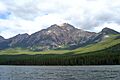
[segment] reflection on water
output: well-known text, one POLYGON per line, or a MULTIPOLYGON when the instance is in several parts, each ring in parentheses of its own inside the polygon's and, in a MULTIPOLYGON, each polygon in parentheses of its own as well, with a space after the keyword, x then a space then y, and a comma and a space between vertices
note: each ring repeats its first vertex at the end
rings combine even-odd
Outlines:
POLYGON ((120 66, 0 66, 0 80, 120 80, 120 66))

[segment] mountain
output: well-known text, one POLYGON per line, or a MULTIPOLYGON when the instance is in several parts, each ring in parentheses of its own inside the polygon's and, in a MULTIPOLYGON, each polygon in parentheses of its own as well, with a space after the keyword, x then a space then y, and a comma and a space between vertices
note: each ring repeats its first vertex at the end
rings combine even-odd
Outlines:
POLYGON ((1 42, 5 40, 4 37, 0 36, 0 42, 1 42))
POLYGON ((8 40, 9 44, 7 44, 11 47, 24 47, 27 40, 29 36, 26 32, 25 34, 19 34, 9 39, 8 40))
POLYGON ((102 29, 101 33, 105 35, 114 34, 115 35, 120 33, 112 29, 105 27, 107 28, 102 29))
POLYGON ((84 43, 84 41, 88 39, 90 37, 94 35, 95 33, 84 31, 80 29, 78 29, 67 23, 65 23, 63 24, 59 26, 60 25, 55 24, 46 29, 44 29, 29 36, 29 38, 27 42, 27 45, 32 47, 35 46, 39 46, 39 50, 41 47, 41 49, 46 48, 44 49, 58 48, 68 46, 74 45, 78 45, 80 43, 84 43))
POLYGON ((26 33, 24 34, 19 34, 13 37, 8 39, 3 39, 5 38, 0 39, 0 49, 12 48, 17 47, 24 47, 27 39, 29 35, 26 33))
POLYGON ((115 35, 120 34, 120 33, 112 29, 105 27, 107 28, 102 29, 102 31, 98 33, 95 35, 94 35, 90 38, 89 39, 87 42, 88 43, 96 43, 101 41, 105 39, 106 38, 110 37, 110 35, 115 35))
POLYGON ((120 45, 120 38, 119 37, 120 35, 116 34, 118 35, 112 35, 109 37, 108 37, 101 41, 97 43, 91 44, 89 44, 85 46, 76 48, 77 49, 69 50, 59 50, 61 49, 57 50, 59 49, 55 50, 51 50, 41 51, 40 52, 34 51, 36 52, 23 48, 12 48, 4 50, 1 51, 0 54, 7 54, 12 55, 10 54, 14 55, 13 54, 15 55, 20 54, 29 54, 27 55, 36 54, 83 54, 90 53, 102 50, 112 47, 114 48, 115 45, 120 45))
POLYGON ((5 49, 10 47, 8 45, 9 43, 4 37, 0 36, 0 50, 5 49))
POLYGON ((108 28, 104 28, 101 32, 98 33, 85 31, 81 29, 78 29, 71 25, 67 23, 62 23, 64 24, 58 25, 56 24, 52 25, 46 29, 41 30, 30 35, 26 34, 28 33, 23 34, 19 34, 13 37, 8 39, 4 39, 3 37, 0 37, 0 49, 14 48, 18 47, 23 48, 28 48, 28 49, 37 51, 53 49, 74 49, 76 48, 85 46, 91 44, 97 43, 103 40, 108 37, 110 37, 110 35, 116 35, 120 33, 116 31, 108 28))
POLYGON ((102 50, 113 46, 119 44, 120 46, 120 38, 118 38, 120 35, 120 34, 116 34, 118 35, 110 35, 110 36, 103 39, 103 40, 96 43, 85 45, 87 46, 76 48, 78 49, 76 49, 72 51, 76 54, 80 53, 78 54, 83 53, 84 53, 96 51, 102 50))
POLYGON ((19 34, 9 39, 4 39, 2 36, 1 39, 2 41, 0 43, 0 64, 3 65, 47 65, 119 65, 120 63, 120 33, 108 28, 104 28, 101 32, 97 33, 90 32, 81 30, 82 29, 78 29, 69 24, 65 24, 59 25, 55 24, 46 29, 39 31, 30 35, 26 34, 19 34), (71 49, 69 50, 64 47, 71 47, 72 45, 72 51, 71 49), (58 49, 55 49, 60 46, 63 46, 58 49), (62 48, 62 47, 66 49, 64 50, 59 49, 62 48), (45 50, 47 51, 42 51, 40 50, 45 50), (74 50, 73 48, 74 45, 74 50), (48 50, 45 49, 50 49, 48 50))

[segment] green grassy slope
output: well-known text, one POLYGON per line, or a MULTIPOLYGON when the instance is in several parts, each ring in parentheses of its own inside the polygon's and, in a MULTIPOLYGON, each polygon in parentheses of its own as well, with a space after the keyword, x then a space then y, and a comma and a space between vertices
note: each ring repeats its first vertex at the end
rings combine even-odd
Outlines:
POLYGON ((71 54, 69 53, 80 54, 90 52, 101 50, 105 49, 120 43, 120 39, 116 39, 117 36, 120 36, 118 35, 110 35, 110 37, 106 38, 102 41, 98 43, 89 45, 81 48, 78 48, 74 50, 50 50, 46 51, 36 52, 25 49, 18 48, 10 49, 2 50, 0 51, 0 55, 13 55, 26 54, 30 55, 41 54, 71 54))
POLYGON ((39 52, 35 51, 37 52, 28 50, 17 48, 13 48, 15 49, 10 49, 2 50, 0 51, 0 55, 14 55, 25 54, 29 55, 42 54, 62 54, 70 52, 69 50, 55 50, 41 51, 39 52))
POLYGON ((59 54, 43 54, 45 55, 38 54, 40 55, 36 54, 38 55, 1 55, 0 58, 0 64, 4 65, 8 64, 6 65, 116 65, 114 64, 120 65, 120 44, 118 44, 113 46, 112 46, 108 48, 98 51, 90 52, 83 54, 66 54, 68 55, 62 54, 63 55, 59 54))
POLYGON ((73 53, 77 54, 91 52, 105 49, 120 43, 120 39, 116 39, 117 36, 120 36, 118 35, 110 35, 110 37, 106 38, 100 42, 95 44, 93 44, 80 48, 73 50, 73 53))

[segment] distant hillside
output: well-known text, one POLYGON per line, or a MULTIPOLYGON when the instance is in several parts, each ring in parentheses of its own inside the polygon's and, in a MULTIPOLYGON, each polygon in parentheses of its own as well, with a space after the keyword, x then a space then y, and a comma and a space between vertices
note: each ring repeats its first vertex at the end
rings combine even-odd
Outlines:
POLYGON ((120 36, 120 35, 108 35, 106 38, 105 36, 103 40, 102 38, 102 41, 88 45, 84 47, 83 47, 78 48, 72 51, 76 54, 77 54, 89 52, 101 50, 105 49, 118 44, 120 43, 120 38, 116 38, 119 36, 120 36))

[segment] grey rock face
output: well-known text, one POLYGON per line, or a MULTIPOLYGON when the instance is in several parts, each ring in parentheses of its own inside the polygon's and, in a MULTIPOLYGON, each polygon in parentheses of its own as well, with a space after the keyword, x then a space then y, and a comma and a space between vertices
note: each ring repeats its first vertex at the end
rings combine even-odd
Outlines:
POLYGON ((107 37, 107 35, 112 34, 119 34, 119 32, 113 30, 108 28, 104 28, 101 32, 97 33, 85 31, 80 29, 78 29, 71 25, 67 23, 63 23, 62 25, 58 25, 56 24, 52 25, 46 29, 44 29, 35 33, 31 34, 32 35, 24 34, 19 34, 9 39, 4 39, 4 38, 0 36, 0 49, 2 49, 14 47, 18 47, 29 48, 33 50, 41 50, 52 49, 61 48, 63 46, 72 47, 72 48, 74 47, 75 48, 87 45, 92 43, 96 43, 101 41, 104 37, 107 37))
POLYGON ((5 40, 4 37, 0 36, 0 42, 3 42, 5 40))
POLYGON ((107 28, 102 29, 101 33, 105 35, 110 34, 118 34, 120 33, 112 29, 105 27, 107 28))
POLYGON ((21 47, 25 46, 26 42, 26 41, 29 36, 26 32, 25 34, 19 34, 7 40, 9 43, 8 45, 11 47, 21 47))
POLYGON ((80 29, 78 29, 69 24, 65 23, 61 25, 60 26, 55 24, 46 29, 42 30, 31 35, 28 40, 27 43, 28 46, 33 46, 37 45, 44 46, 49 46, 49 48, 59 47, 61 45, 66 45, 70 46, 73 45, 77 45, 81 43, 84 43, 87 39, 95 34, 97 33, 95 33, 84 31, 80 29))
POLYGON ((102 29, 102 31, 98 33, 97 34, 92 36, 88 41, 90 43, 96 43, 101 41, 105 38, 110 36, 108 35, 113 35, 120 34, 120 33, 112 29, 105 27, 107 28, 102 29))

